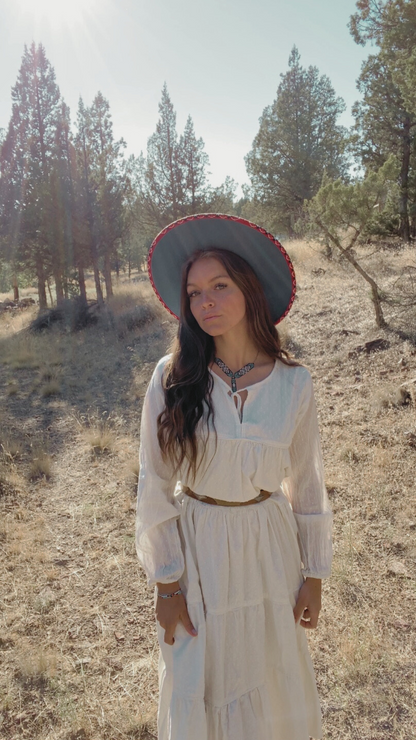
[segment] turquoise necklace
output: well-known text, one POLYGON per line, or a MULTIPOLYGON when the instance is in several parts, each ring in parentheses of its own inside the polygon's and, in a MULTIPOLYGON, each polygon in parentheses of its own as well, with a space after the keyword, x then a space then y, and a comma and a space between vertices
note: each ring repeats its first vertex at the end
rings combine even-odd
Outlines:
MULTIPOLYGON (((232 372, 230 369, 220 358, 216 357, 214 361, 219 367, 231 380, 231 388, 233 393, 237 392, 236 380, 246 374, 254 368, 256 362, 252 362, 247 364, 236 372, 232 372)), ((257 360, 258 353, 257 354, 256 358, 257 360)))

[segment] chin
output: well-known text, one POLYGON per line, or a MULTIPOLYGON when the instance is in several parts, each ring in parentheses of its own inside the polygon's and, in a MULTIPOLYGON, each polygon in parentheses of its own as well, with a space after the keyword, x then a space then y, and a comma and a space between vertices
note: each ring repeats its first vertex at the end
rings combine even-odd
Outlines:
POLYGON ((222 335, 224 333, 222 330, 213 328, 208 330, 209 329, 201 327, 206 334, 213 337, 222 335))
POLYGON ((224 328, 214 324, 211 326, 208 324, 207 326, 204 321, 200 324, 200 328, 207 334, 214 337, 214 336, 218 336, 224 333, 224 328))

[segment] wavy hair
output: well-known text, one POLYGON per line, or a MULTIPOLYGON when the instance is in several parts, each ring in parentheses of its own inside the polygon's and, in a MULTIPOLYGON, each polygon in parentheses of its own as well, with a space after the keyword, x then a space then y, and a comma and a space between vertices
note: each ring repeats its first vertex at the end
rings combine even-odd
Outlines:
POLYGON ((221 263, 229 276, 241 290, 245 299, 247 324, 250 337, 257 348, 273 359, 277 359, 287 365, 298 365, 282 347, 279 335, 273 323, 262 286, 253 269, 243 258, 231 251, 214 247, 209 249, 195 251, 183 266, 181 286, 181 309, 178 333, 171 348, 172 355, 165 372, 164 385, 165 407, 157 418, 158 440, 162 453, 178 470, 186 460, 194 477, 203 458, 207 437, 198 440, 197 426, 202 424, 202 431, 207 435, 210 418, 215 430, 214 410, 211 398, 214 380, 208 368, 215 358, 215 346, 213 337, 203 331, 192 314, 187 289, 189 271, 196 261, 208 258, 215 258, 221 263), (203 444, 199 450, 198 441, 203 444))

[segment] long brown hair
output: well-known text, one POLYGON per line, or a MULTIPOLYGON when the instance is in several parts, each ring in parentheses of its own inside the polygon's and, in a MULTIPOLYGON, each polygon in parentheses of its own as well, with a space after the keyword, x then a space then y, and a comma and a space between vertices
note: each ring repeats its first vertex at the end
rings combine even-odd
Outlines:
MULTIPOLYGON (((218 248, 195 251, 184 265, 182 273, 181 292, 181 310, 178 334, 172 346, 172 355, 167 367, 164 379, 165 407, 158 418, 158 440, 163 456, 169 459, 178 470, 184 461, 188 462, 190 471, 195 477, 198 467, 198 447, 197 426, 202 418, 205 423, 205 433, 208 434, 208 425, 211 418, 214 424, 214 410, 211 398, 214 381, 208 367, 215 358, 214 338, 203 331, 192 314, 187 289, 189 271, 196 261, 207 258, 215 258, 222 264, 229 276, 241 290, 245 298, 247 324, 250 337, 258 349, 273 359, 277 359, 288 365, 297 364, 282 347, 279 335, 273 323, 262 286, 251 266, 241 257, 233 252, 218 248)), ((202 453, 205 445, 202 439, 202 453)))

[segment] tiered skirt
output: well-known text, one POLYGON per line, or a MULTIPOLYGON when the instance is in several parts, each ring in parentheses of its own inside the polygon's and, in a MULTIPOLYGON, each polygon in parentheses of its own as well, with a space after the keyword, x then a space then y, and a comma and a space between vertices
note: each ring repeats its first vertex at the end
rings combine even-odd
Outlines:
POLYGON ((302 581, 300 555, 294 516, 284 494, 275 494, 264 502, 244 507, 227 507, 205 504, 181 494, 176 501, 180 511, 179 525, 185 556, 186 569, 181 584, 185 593, 191 620, 198 632, 197 637, 191 637, 180 623, 177 628, 173 647, 163 643, 163 631, 158 624, 158 635, 161 649, 160 658, 159 740, 307 740, 321 737, 320 709, 313 670, 304 629, 294 623, 293 608, 302 581))

